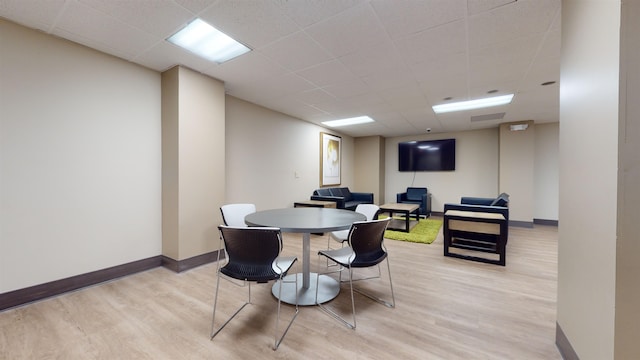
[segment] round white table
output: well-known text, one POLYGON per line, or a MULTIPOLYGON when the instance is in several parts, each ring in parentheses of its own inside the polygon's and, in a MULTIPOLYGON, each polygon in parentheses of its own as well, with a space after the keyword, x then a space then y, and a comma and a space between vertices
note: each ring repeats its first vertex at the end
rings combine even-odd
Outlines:
MULTIPOLYGON (((259 211, 245 216, 245 223, 250 226, 257 226, 278 227, 283 232, 302 233, 303 245, 303 258, 302 262, 303 272, 298 274, 291 274, 284 278, 291 281, 293 276, 298 276, 298 289, 295 288, 295 283, 289 282, 283 283, 281 301, 291 304, 295 304, 297 291, 299 305, 313 305, 326 302, 336 297, 340 289, 340 283, 329 276, 323 275, 318 278, 316 273, 310 273, 310 234, 349 229, 353 222, 367 220, 364 215, 353 211, 337 209, 307 207, 309 208, 290 208, 259 211), (318 298, 316 303, 316 287, 318 291, 318 298)), ((272 288, 272 292, 277 298, 279 284, 276 283, 272 288)))

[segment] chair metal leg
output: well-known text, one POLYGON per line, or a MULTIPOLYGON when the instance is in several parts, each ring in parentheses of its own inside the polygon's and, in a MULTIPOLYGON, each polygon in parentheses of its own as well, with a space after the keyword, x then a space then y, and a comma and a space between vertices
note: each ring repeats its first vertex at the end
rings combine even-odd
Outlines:
MULTIPOLYGON (((278 332, 280 316, 281 304, 281 300, 282 285, 284 281, 282 277, 279 281, 278 299, 277 312, 277 316, 274 333, 274 343, 273 350, 276 351, 287 333, 293 322, 299 313, 298 298, 298 292, 296 291, 296 297, 295 312, 291 319, 286 328, 278 340, 278 332)), ((295 279, 295 284, 297 290, 298 287, 298 276, 293 276, 295 279)))
MULTIPOLYGON (((356 325, 355 316, 355 307, 353 291, 353 286, 351 281, 352 275, 352 269, 348 267, 350 275, 350 290, 352 309, 353 323, 348 322, 342 317, 334 311, 327 306, 317 301, 318 297, 318 290, 316 287, 316 303, 320 309, 337 320, 343 323, 347 327, 355 330, 356 325)), ((317 275, 318 283, 320 275, 325 275, 333 273, 339 273, 339 278, 341 280, 342 272, 346 268, 335 263, 334 264, 328 266, 339 266, 339 269, 321 274, 318 271, 317 275)))
POLYGON ((234 314, 229 317, 216 331, 215 326, 215 317, 217 308, 217 304, 219 289, 220 282, 221 278, 218 271, 218 280, 216 286, 216 292, 215 296, 213 313, 212 320, 212 327, 210 339, 212 340, 235 316, 251 302, 251 292, 250 283, 248 283, 248 301, 244 303, 241 307, 236 310, 234 314))
MULTIPOLYGON (((388 257, 386 259, 388 271, 389 281, 391 293, 391 302, 389 302, 381 298, 368 293, 363 291, 363 290, 355 288, 354 291, 388 307, 390 308, 394 308, 395 306, 395 299, 392 282, 391 276, 390 265, 388 257)), ((363 279, 358 279, 361 280, 365 280, 363 279)))
MULTIPOLYGON (((278 338, 278 332, 280 319, 281 305, 281 296, 283 279, 280 280, 277 309, 277 315, 274 332, 274 343, 273 350, 276 351, 299 313, 298 299, 298 295, 296 292, 296 303, 295 312, 281 336, 278 338)), ((218 280, 216 286, 216 290, 212 321, 211 340, 243 309, 248 305, 251 304, 251 282, 246 282, 248 289, 248 300, 233 313, 219 328, 215 329, 215 318, 221 277, 218 273, 218 280)), ((298 277, 294 275, 295 281, 295 286, 298 287, 298 277)))

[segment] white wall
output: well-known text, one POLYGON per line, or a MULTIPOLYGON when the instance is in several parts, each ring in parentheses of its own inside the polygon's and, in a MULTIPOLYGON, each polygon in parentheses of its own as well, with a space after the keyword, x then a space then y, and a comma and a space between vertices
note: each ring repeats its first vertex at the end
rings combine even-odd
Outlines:
POLYGON ((535 135, 534 186, 534 219, 551 220, 559 220, 558 212, 559 200, 559 123, 535 124, 535 135))
POLYGON ((498 196, 499 156, 499 132, 498 128, 441 134, 434 134, 405 137, 386 138, 386 159, 385 198, 387 202, 395 202, 397 193, 406 191, 406 187, 427 187, 432 195, 432 211, 442 212, 446 203, 459 203, 462 196, 493 197, 498 196), (442 139, 445 138, 456 138, 456 170, 449 172, 398 172, 398 143, 404 141, 442 139))
POLYGON ((640 333, 640 312, 637 307, 640 302, 640 282, 637 277, 640 272, 640 242, 637 237, 640 232, 640 224, 638 213, 638 206, 640 202, 640 158, 640 109, 640 73, 637 68, 640 61, 640 1, 622 3, 622 5, 620 110, 618 198, 616 274, 615 359, 640 359, 640 343, 637 338, 640 333))
POLYGON ((22 288, 158 255, 161 251, 160 152, 160 74, 80 46, 0 20, 0 293, 22 288))
POLYGON ((618 198, 618 105, 620 49, 620 1, 606 0, 589 1, 565 0, 562 4, 562 51, 560 87, 560 186, 558 266, 558 282, 557 321, 579 358, 583 360, 613 359, 616 273, 616 237, 618 198))
POLYGON ((226 108, 226 165, 227 203, 246 202, 255 203, 258 209, 292 207, 295 201, 308 200, 315 189, 319 188, 320 177, 320 132, 327 132, 342 136, 342 186, 348 186, 353 190, 353 163, 354 151, 352 138, 236 98, 227 95, 226 108), (296 171, 299 177, 295 177, 296 171))

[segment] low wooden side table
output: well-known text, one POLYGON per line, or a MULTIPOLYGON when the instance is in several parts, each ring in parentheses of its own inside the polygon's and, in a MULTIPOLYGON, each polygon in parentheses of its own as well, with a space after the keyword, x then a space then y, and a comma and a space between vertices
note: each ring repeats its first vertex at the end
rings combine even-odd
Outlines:
POLYGON ((444 245, 444 256, 447 256, 460 258, 505 266, 506 262, 506 246, 507 222, 503 215, 498 213, 477 212, 454 210, 448 210, 444 215, 443 225, 444 245), (499 256, 498 260, 476 256, 451 252, 449 248, 456 248, 498 254, 499 256))
POLYGON ((313 207, 332 208, 336 208, 336 202, 331 201, 311 200, 306 200, 302 201, 294 202, 294 207, 313 207))
POLYGON ((419 222, 419 205, 414 204, 402 203, 386 203, 379 206, 379 213, 389 213, 389 217, 393 218, 393 213, 398 213, 402 214, 406 218, 403 220, 392 220, 389 224, 388 229, 393 230, 397 230, 406 232, 410 232, 410 217, 412 213, 415 215, 415 220, 419 222), (404 222, 403 226, 398 226, 398 223, 402 224, 404 222))

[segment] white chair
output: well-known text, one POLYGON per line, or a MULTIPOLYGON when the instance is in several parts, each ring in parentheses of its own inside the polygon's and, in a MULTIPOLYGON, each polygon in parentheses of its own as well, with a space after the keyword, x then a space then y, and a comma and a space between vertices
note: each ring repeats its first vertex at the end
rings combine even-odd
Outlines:
POLYGON ((223 220, 225 225, 229 226, 242 227, 248 227, 245 223, 244 218, 248 215, 256 212, 256 208, 255 204, 243 203, 237 203, 235 204, 229 204, 223 205, 220 209, 222 214, 223 220))
MULTIPOLYGON (((374 220, 377 216, 379 210, 379 206, 372 204, 359 204, 354 211, 362 214, 366 216, 366 221, 374 220)), ((333 239, 343 245, 348 239, 350 228, 345 230, 335 231, 331 233, 329 237, 328 242, 327 248, 331 248, 330 245, 330 239, 333 239)))

